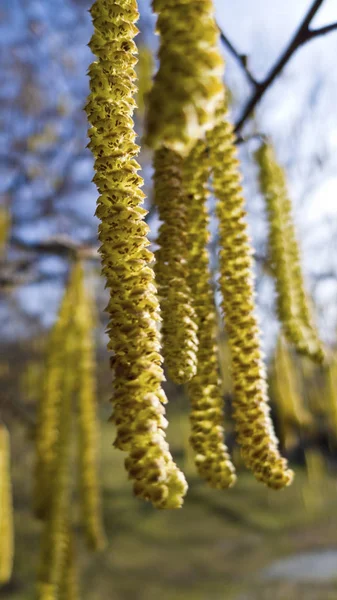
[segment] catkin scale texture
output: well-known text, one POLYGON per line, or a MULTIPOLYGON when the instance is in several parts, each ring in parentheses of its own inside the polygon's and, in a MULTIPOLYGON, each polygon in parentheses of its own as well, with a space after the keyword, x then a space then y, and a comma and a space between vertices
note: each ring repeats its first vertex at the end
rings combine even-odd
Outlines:
POLYGON ((58 416, 62 393, 62 381, 64 366, 63 352, 64 348, 64 340, 67 334, 75 300, 74 296, 75 272, 73 272, 72 277, 63 298, 55 325, 52 330, 48 347, 42 393, 39 399, 36 439, 35 485, 34 494, 34 506, 36 514, 39 518, 44 518, 48 511, 51 490, 50 481, 55 460, 58 434, 58 416))
POLYGON ((223 92, 222 76, 223 72, 223 62, 216 46, 218 38, 218 29, 214 19, 214 8, 212 0, 186 0, 182 1, 174 0, 153 0, 153 10, 158 13, 157 30, 160 35, 160 47, 158 56, 160 65, 154 79, 154 84, 149 96, 146 132, 146 141, 153 149, 163 145, 186 157, 198 139, 203 139, 206 131, 213 127, 216 107, 223 92))
POLYGON ((0 423, 0 586, 7 583, 10 580, 12 572, 14 551, 14 535, 12 490, 10 468, 10 445, 9 434, 6 427, 0 423))
POLYGON ((92 126, 89 130, 90 146, 95 158, 95 181, 100 195, 98 201, 96 214, 100 220, 99 233, 102 268, 110 293, 110 300, 107 308, 110 318, 108 329, 114 374, 113 420, 117 430, 115 446, 129 453, 125 462, 130 478, 134 480, 134 494, 151 501, 157 508, 177 508, 181 506, 187 487, 184 477, 173 462, 165 437, 166 422, 163 404, 167 401, 160 385, 164 379, 158 329, 160 318, 153 271, 150 266, 153 256, 148 247, 148 227, 144 221, 145 212, 141 205, 145 196, 140 189, 144 182, 138 173, 139 166, 134 157, 138 154, 132 117, 134 109, 136 48, 134 38, 138 31, 134 23, 139 19, 136 0, 121 0, 117 3, 106 0, 97 0, 91 10, 95 30, 90 45, 98 60, 89 68, 91 93, 86 108, 89 121, 92 126))
POLYGON ((191 434, 190 441, 195 454, 195 462, 199 473, 211 487, 221 489, 233 486, 237 478, 224 441, 224 413, 219 372, 217 338, 217 320, 207 246, 209 241, 208 225, 209 221, 206 203, 208 194, 207 186, 210 170, 210 166, 205 142, 199 140, 184 161, 183 172, 183 186, 187 210, 189 258, 190 263, 189 282, 197 318, 199 345, 197 357, 197 373, 186 387, 191 404, 190 420, 191 424, 191 434))
POLYGON ((223 300, 222 304, 231 353, 234 392, 233 413, 236 425, 237 437, 245 463, 253 472, 256 478, 275 490, 291 484, 293 473, 288 470, 286 460, 281 457, 278 450, 278 445, 269 413, 266 376, 260 344, 260 333, 255 313, 254 290, 252 267, 251 246, 248 234, 233 131, 224 110, 219 109, 217 125, 208 137, 213 174, 213 186, 215 194, 218 199, 217 212, 219 223, 219 238, 221 250, 219 255, 220 285, 223 300))
POLYGON ((287 192, 285 175, 283 170, 278 163, 271 144, 263 143, 256 153, 256 158, 259 169, 259 181, 262 193, 265 197, 269 224, 269 248, 271 263, 276 284, 278 314, 288 340, 296 347, 297 351, 314 359, 318 362, 324 362, 324 351, 315 326, 311 312, 310 302, 305 287, 301 266, 300 252, 293 220, 291 202, 287 192))
POLYGON ((156 261, 155 270, 163 321, 162 329, 163 351, 167 371, 171 379, 178 384, 186 383, 196 374, 197 366, 197 351, 198 345, 196 315, 191 300, 192 294, 188 280, 189 264, 187 209, 183 189, 183 158, 172 150, 164 147, 155 151, 154 166, 154 199, 162 222, 157 240, 160 249, 156 252, 156 261))

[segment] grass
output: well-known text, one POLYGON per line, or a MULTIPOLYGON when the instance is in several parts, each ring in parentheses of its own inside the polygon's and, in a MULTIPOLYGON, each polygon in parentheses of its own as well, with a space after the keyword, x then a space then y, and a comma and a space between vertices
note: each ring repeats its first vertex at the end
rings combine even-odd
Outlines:
MULTIPOLYGON (((155 511, 152 507, 133 498, 123 467, 123 454, 112 448, 113 433, 111 424, 103 423, 101 438, 101 475, 104 505, 104 516, 109 543, 108 550, 95 556, 86 551, 84 538, 78 526, 77 544, 81 586, 83 600, 237 600, 280 600, 284 598, 314 600, 326 600, 337 597, 337 587, 335 583, 318 587, 312 585, 262 582, 259 576, 260 570, 276 558, 302 551, 337 546, 337 491, 335 481, 326 473, 309 482, 304 472, 298 470, 295 484, 283 492, 272 492, 259 484, 246 472, 241 473, 236 487, 225 492, 209 490, 196 476, 190 452, 186 450, 188 434, 188 422, 186 416, 171 412, 169 437, 174 454, 186 473, 191 487, 183 509, 179 511, 155 511)), ((29 600, 34 598, 41 526, 32 516, 31 488, 33 460, 31 445, 20 428, 13 431, 13 469, 15 500, 16 551, 14 576, 11 584, 0 590, 0 596, 9 600, 29 600)), ((78 511, 75 504, 75 520, 78 511)))

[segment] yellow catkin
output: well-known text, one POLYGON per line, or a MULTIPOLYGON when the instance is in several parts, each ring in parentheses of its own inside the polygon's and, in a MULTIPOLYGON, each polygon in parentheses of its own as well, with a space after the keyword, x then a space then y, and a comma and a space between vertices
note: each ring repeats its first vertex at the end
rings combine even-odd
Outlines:
POLYGON ((163 376, 161 350, 157 326, 160 319, 153 271, 150 265, 154 257, 148 249, 148 227, 144 221, 145 211, 142 207, 144 195, 141 189, 143 181, 138 172, 140 167, 134 158, 140 150, 135 142, 135 133, 132 118, 135 106, 134 96, 136 91, 134 66, 137 61, 134 38, 138 32, 135 23, 139 17, 136 0, 97 0, 90 9, 95 30, 89 46, 98 58, 89 69, 91 91, 86 108, 91 127, 89 131, 90 146, 95 158, 95 181, 100 195, 96 213, 100 221, 99 233, 102 268, 110 293, 110 299, 107 309, 110 318, 108 330, 110 338, 109 348, 114 353, 111 361, 114 371, 113 420, 117 429, 115 446, 130 453, 125 462, 129 475, 134 481, 134 491, 136 495, 150 501, 158 508, 179 508, 187 489, 185 478, 174 463, 165 438, 166 420, 164 416, 165 395, 161 387, 163 376))
POLYGON ((325 412, 328 417, 328 422, 330 431, 330 435, 335 444, 337 440, 337 358, 335 355, 327 366, 324 372, 325 378, 325 400, 324 404, 325 412))
POLYGON ((268 143, 263 143, 256 153, 256 157, 259 168, 259 178, 260 186, 266 201, 268 219, 269 223, 269 250, 272 270, 276 281, 278 314, 286 335, 300 353, 307 355, 322 363, 324 359, 324 352, 311 312, 310 302, 305 287, 301 266, 301 260, 292 213, 292 205, 288 195, 284 170, 278 164, 273 147, 268 143))
MULTIPOLYGON (((65 558, 67 539, 69 513, 71 509, 71 448, 73 401, 77 386, 77 344, 76 331, 73 325, 73 321, 69 321, 63 340, 63 353, 62 357, 63 363, 60 397, 56 420, 57 436, 53 453, 53 460, 51 466, 49 483, 50 491, 45 518, 45 526, 42 539, 38 591, 40 600, 56 599, 57 591, 61 581, 62 565, 65 558)), ((80 265, 76 264, 73 270, 68 290, 71 294, 74 309, 78 305, 81 279, 80 265)))
POLYGON ((215 110, 218 102, 222 95, 222 86, 223 62, 217 48, 218 30, 214 18, 214 8, 212 0, 152 0, 153 10, 158 13, 157 30, 160 35, 160 47, 158 56, 160 65, 154 79, 154 84, 149 95, 146 142, 153 148, 158 148, 163 145, 181 155, 187 155, 198 139, 204 138, 205 132, 214 125, 215 110))
POLYGON ((41 518, 45 516, 49 502, 51 474, 55 457, 55 453, 58 431, 57 422, 62 390, 62 376, 64 368, 64 341, 74 309, 74 290, 77 275, 74 270, 62 300, 57 319, 51 333, 47 351, 47 356, 41 394, 39 398, 36 434, 36 451, 35 474, 34 507, 36 515, 41 518))
POLYGON ((78 455, 83 522, 89 546, 96 551, 104 548, 106 542, 102 520, 102 510, 97 468, 97 453, 98 431, 97 408, 95 377, 95 360, 93 310, 92 300, 84 285, 83 271, 81 277, 79 300, 76 311, 75 322, 76 333, 78 342, 77 363, 78 391, 79 447, 78 455))
POLYGON ((306 428, 311 424, 312 420, 310 414, 305 407, 299 391, 296 374, 293 362, 287 345, 281 335, 278 340, 274 359, 273 370, 273 385, 275 396, 276 406, 280 421, 282 436, 282 440, 285 448, 289 450, 296 441, 296 437, 295 433, 301 428, 306 428))
POLYGON ((197 359, 196 355, 198 343, 197 334, 196 315, 191 302, 192 295, 188 280, 189 267, 188 262, 187 209, 182 186, 182 175, 183 159, 175 152, 167 148, 161 148, 155 152, 154 166, 155 170, 154 179, 154 190, 155 202, 159 211, 159 216, 163 223, 160 228, 157 242, 160 247, 156 254, 156 264, 155 269, 163 321, 162 329, 163 353, 168 374, 173 381, 179 384, 187 382, 195 375, 197 368, 197 359))
POLYGON ((11 218, 9 210, 5 205, 0 208, 0 260, 5 252, 10 232, 11 222, 11 218))
POLYGON ((80 596, 79 591, 79 582, 76 564, 75 547, 73 535, 69 528, 66 539, 66 545, 65 558, 63 562, 62 571, 60 581, 60 586, 58 592, 57 600, 78 600, 80 596))
POLYGON ((207 187, 210 166, 207 157, 207 150, 205 142, 199 141, 184 161, 183 182, 189 226, 189 249, 190 271, 189 281, 197 317, 199 343, 198 356, 198 367, 196 375, 188 384, 187 389, 191 404, 191 444, 195 452, 195 462, 200 475, 214 488, 230 488, 236 481, 235 471, 224 442, 224 416, 223 401, 219 376, 219 366, 217 340, 217 319, 207 246, 209 239, 208 225, 209 221, 206 203, 208 194, 207 187))
POLYGON ((234 389, 233 412, 236 425, 237 437, 246 466, 252 470, 256 478, 272 488, 278 489, 291 484, 293 473, 288 469, 286 460, 281 457, 278 448, 278 443, 271 420, 268 402, 266 376, 260 339, 260 331, 255 313, 255 307, 251 243, 248 236, 246 218, 233 130, 223 109, 219 109, 217 125, 209 136, 209 147, 213 173, 213 189, 218 200, 217 207, 217 214, 219 222, 220 266, 220 288, 222 293, 224 318, 231 352, 233 384, 234 389))
POLYGON ((154 66, 153 55, 150 48, 147 46, 143 45, 139 47, 139 56, 138 63, 136 67, 136 71, 138 80, 138 89, 136 99, 138 111, 139 115, 144 115, 147 102, 147 97, 150 90, 152 86, 152 77, 154 66))
POLYGON ((13 565, 14 545, 13 508, 11 479, 10 468, 10 444, 9 433, 4 425, 0 423, 0 586, 7 583, 11 577, 13 565))

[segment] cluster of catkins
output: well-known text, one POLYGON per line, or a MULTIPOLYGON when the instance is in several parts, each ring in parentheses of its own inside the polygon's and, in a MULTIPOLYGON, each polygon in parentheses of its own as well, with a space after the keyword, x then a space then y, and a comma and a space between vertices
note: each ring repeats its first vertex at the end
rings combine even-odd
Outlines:
POLYGON ((76 263, 74 267, 50 338, 42 393, 40 398, 36 433, 35 514, 44 521, 38 587, 39 600, 75 600, 78 596, 74 555, 72 502, 73 430, 77 416, 78 424, 78 450, 80 493, 83 525, 90 549, 101 550, 105 545, 105 536, 102 523, 96 459, 97 418, 96 414, 94 349, 92 337, 93 321, 93 307, 84 285, 82 264, 76 263))
MULTIPOLYGON (((117 433, 115 446, 128 453, 125 464, 136 495, 150 501, 158 508, 179 508, 187 489, 186 481, 172 459, 165 437, 167 422, 164 415, 163 360, 169 377, 178 384, 186 384, 191 406, 191 440, 198 472, 214 488, 227 488, 235 483, 236 475, 224 442, 224 416, 218 364, 216 313, 207 246, 209 241, 207 203, 210 180, 217 202, 220 284, 223 314, 230 347, 234 395, 233 412, 238 440, 244 461, 259 480, 276 489, 289 485, 293 474, 280 454, 269 412, 266 375, 255 308, 251 241, 248 235, 234 134, 226 111, 226 94, 223 83, 224 65, 218 46, 219 37, 212 0, 152 0, 160 42, 158 57, 159 66, 148 96, 144 141, 154 152, 154 199, 161 222, 155 259, 149 250, 142 187, 143 181, 139 174, 133 117, 135 106, 137 49, 134 41, 138 16, 137 0, 96 0, 91 10, 94 33, 89 45, 96 57, 89 70, 91 91, 86 108, 89 121, 90 148, 95 158, 95 181, 99 194, 96 214, 100 220, 99 233, 102 268, 110 294, 108 307, 111 362, 114 374, 113 419, 117 433)), ((311 354, 319 353, 304 294, 300 289, 294 301, 302 316, 306 348, 311 354)), ((299 269, 294 263, 291 286, 299 269)), ((284 286, 279 291, 280 299, 287 293, 284 286)))

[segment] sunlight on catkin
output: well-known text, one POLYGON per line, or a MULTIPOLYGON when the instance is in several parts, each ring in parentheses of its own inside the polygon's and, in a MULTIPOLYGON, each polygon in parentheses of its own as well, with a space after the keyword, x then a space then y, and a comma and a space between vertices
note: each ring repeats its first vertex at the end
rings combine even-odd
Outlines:
POLYGON ((138 172, 140 168, 134 157, 140 152, 135 140, 133 118, 136 75, 134 69, 137 51, 134 39, 138 32, 135 23, 139 17, 136 0, 125 0, 118 5, 107 0, 97 0, 90 9, 95 30, 89 46, 98 59, 89 68, 91 94, 85 107, 91 127, 89 131, 90 146, 95 158, 95 181, 100 195, 97 206, 97 215, 100 220, 99 233, 102 268, 110 293, 110 300, 107 308, 110 318, 108 331, 110 337, 109 348, 113 353, 111 362, 114 370, 113 420, 117 429, 115 446, 129 453, 125 462, 130 478, 134 480, 134 491, 136 495, 150 501, 158 508, 180 508, 187 489, 185 478, 174 463, 165 438, 166 420, 164 416, 165 395, 160 385, 164 379, 157 326, 160 319, 153 271, 150 265, 154 257, 148 249, 148 227, 144 221, 145 211, 142 207, 144 195, 141 189, 143 181, 138 172))

